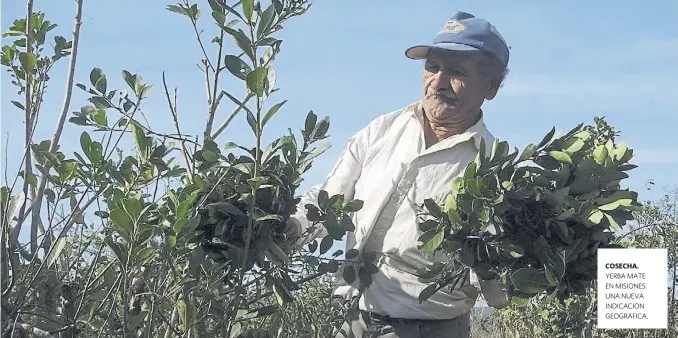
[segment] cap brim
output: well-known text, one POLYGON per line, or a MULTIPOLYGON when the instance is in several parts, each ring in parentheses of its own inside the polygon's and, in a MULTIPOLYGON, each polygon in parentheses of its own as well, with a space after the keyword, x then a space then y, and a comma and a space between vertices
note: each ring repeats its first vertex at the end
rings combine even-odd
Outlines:
POLYGON ((414 60, 425 59, 428 55, 430 49, 438 49, 450 51, 467 52, 476 52, 480 49, 463 44, 453 43, 438 43, 440 44, 422 45, 414 46, 407 49, 405 53, 407 57, 414 60))

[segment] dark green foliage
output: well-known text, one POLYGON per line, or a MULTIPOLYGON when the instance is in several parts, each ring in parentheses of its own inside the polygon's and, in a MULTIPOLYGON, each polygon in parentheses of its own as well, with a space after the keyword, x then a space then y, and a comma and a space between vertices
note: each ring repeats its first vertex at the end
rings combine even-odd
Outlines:
POLYGON ((547 292, 566 298, 573 294, 583 294, 596 277, 596 249, 619 247, 612 232, 633 218, 632 213, 638 206, 637 193, 620 188, 620 181, 629 176, 625 172, 636 167, 628 163, 633 153, 624 142, 615 143, 616 132, 602 119, 596 118, 593 126, 579 125, 561 137, 555 137, 555 127, 537 145, 529 144, 520 155, 516 148, 511 154, 507 142, 495 141, 490 154, 486 154, 483 143, 476 159, 467 166, 463 175, 454 180, 453 187, 444 206, 440 207, 432 200, 427 200, 422 208, 421 237, 421 250, 427 252, 444 251, 450 256, 449 262, 422 271, 422 280, 436 281, 438 289, 448 285, 470 267, 481 277, 501 276, 516 300, 547 292))

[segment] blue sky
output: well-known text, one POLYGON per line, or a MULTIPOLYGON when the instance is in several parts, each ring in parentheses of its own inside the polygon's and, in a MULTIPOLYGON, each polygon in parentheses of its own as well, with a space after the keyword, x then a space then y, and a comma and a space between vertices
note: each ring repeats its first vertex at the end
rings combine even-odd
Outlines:
MULTIPOLYGON (((510 76, 496 98, 485 105, 486 122, 494 135, 521 149, 527 142, 537 142, 553 126, 566 130, 581 122, 591 122, 594 115, 604 116, 622 131, 622 136, 636 152, 636 169, 628 183, 646 198, 655 198, 660 191, 644 192, 645 181, 652 178, 660 185, 677 185, 678 180, 671 168, 678 164, 678 147, 672 137, 678 122, 678 97, 675 92, 678 75, 678 3, 673 1, 557 2, 525 1, 516 2, 496 1, 321 1, 315 3, 306 15, 292 19, 278 37, 283 39, 282 52, 276 63, 280 91, 272 96, 269 105, 284 99, 288 101, 266 132, 267 140, 281 135, 289 127, 296 131, 302 127, 306 113, 312 109, 320 116, 330 116, 332 148, 318 160, 303 187, 322 182, 351 135, 377 116, 395 110, 420 98, 421 63, 404 58, 404 50, 412 44, 429 42, 447 19, 460 9, 490 20, 496 26, 511 46, 510 76)), ((126 0, 106 1, 85 0, 76 82, 88 83, 90 69, 100 66, 108 76, 109 88, 126 88, 119 74, 123 70, 141 74, 155 88, 144 108, 145 117, 157 131, 174 132, 162 89, 162 71, 166 72, 169 85, 178 87, 182 131, 201 135, 206 117, 205 88, 203 77, 196 65, 201 55, 188 20, 164 9, 171 2, 126 0)), ((2 84, 2 140, 8 144, 10 158, 16 158, 20 151, 23 128, 21 114, 9 101, 18 98, 3 71, 2 84)), ((67 63, 65 59, 54 69, 35 140, 50 139, 62 101, 67 63)), ((55 32, 70 39, 74 1, 35 0, 35 9, 46 12, 48 19, 60 25, 55 32)), ((252 145, 253 139, 243 115, 217 139, 221 146, 230 140, 252 145)), ((14 19, 24 14, 24 1, 3 1, 1 30, 6 30, 14 19)), ((78 148, 79 127, 67 125, 61 147, 68 153, 78 148)), ((207 41, 217 33, 207 10, 200 23, 207 41)), ((85 94, 76 88, 70 110, 74 111, 87 103, 85 94)), ((242 84, 227 76, 222 84, 238 93, 242 92, 242 84)), ((215 123, 219 124, 230 112, 233 105, 222 104, 215 123)), ((211 55, 216 55, 214 46, 208 46, 211 55)), ((208 10, 207 1, 201 1, 201 6, 208 10)), ((9 163, 11 173, 17 165, 9 163)))

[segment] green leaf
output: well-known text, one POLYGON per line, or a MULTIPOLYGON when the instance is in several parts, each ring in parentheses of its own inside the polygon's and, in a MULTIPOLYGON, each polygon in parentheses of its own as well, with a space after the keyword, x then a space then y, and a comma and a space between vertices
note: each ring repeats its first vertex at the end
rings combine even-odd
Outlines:
POLYGON ((540 143, 538 144, 536 148, 541 148, 544 146, 545 146, 551 142, 555 133, 555 127, 553 127, 544 137, 540 143))
POLYGON ((20 63, 26 73, 31 73, 33 72, 38 61, 37 57, 33 54, 28 54, 24 52, 20 52, 19 57, 20 63))
POLYGON ((327 209, 329 200, 329 196, 327 191, 323 190, 321 190, 318 194, 318 204, 320 208, 320 209, 325 210, 327 209))
POLYGON ((465 185, 464 183, 464 179, 462 176, 458 176, 454 180, 453 179, 451 192, 455 197, 461 192, 465 185))
POLYGON ((355 212, 361 210, 364 204, 362 200, 351 200, 343 207, 343 211, 348 213, 355 212))
POLYGON ((570 208, 568 209, 559 215, 558 214, 557 220, 566 220, 574 215, 575 215, 576 211, 574 208, 570 208))
POLYGON ((22 110, 25 110, 25 108, 22 104, 17 101, 12 101, 10 102, 18 108, 22 110))
POLYGON ((107 85, 106 76, 103 74, 101 74, 101 75, 94 85, 97 90, 102 93, 105 94, 107 93, 107 85))
POLYGON ((471 162, 466 168, 463 176, 464 182, 468 182, 470 180, 474 179, 477 173, 477 165, 475 162, 471 162))
POLYGON ((91 160, 90 153, 90 149, 91 139, 88 133, 84 131, 83 131, 80 137, 80 142, 81 148, 87 157, 91 160))
POLYGON ((212 10, 216 12, 222 12, 224 9, 218 1, 214 0, 208 0, 208 2, 212 10))
POLYGON ((132 90, 135 90, 137 80, 137 76, 132 74, 125 70, 122 71, 122 76, 124 80, 132 90))
POLYGON ((363 289, 369 287, 372 283, 373 280, 371 275, 365 267, 360 267, 358 270, 358 276, 360 283, 360 288, 363 289))
POLYGON ((152 247, 148 247, 141 249, 137 254, 137 261, 140 262, 144 261, 152 257, 153 255, 156 251, 156 249, 152 247))
POLYGON ((255 135, 258 135, 259 134, 258 130, 259 132, 258 122, 257 124, 256 117, 249 111, 248 111, 246 116, 247 120, 248 123, 251 128, 251 129, 255 135))
POLYGON ((434 217, 439 218, 443 217, 443 213, 439 206, 437 204, 433 199, 425 199, 424 203, 427 209, 434 217))
POLYGON ((262 129, 266 124, 277 112, 287 101, 287 100, 277 103, 277 104, 270 108, 264 117, 262 123, 262 129))
POLYGON ((126 251, 122 248, 120 244, 114 241, 111 237, 107 236, 105 239, 105 242, 107 245, 113 252, 121 264, 126 264, 127 260, 126 257, 127 259, 126 251))
POLYGON ((214 152, 209 150, 203 150, 202 152, 202 156, 205 161, 208 162, 212 163, 217 161, 219 159, 218 155, 214 152))
POLYGON ((334 240, 329 236, 327 236, 323 238, 320 244, 320 254, 324 254, 328 252, 333 244, 334 240))
POLYGON ((264 67, 256 67, 252 72, 248 73, 246 77, 247 87, 256 95, 260 97, 264 95, 265 82, 267 77, 268 69, 264 67))
POLYGON ((243 0, 242 3, 242 8, 244 16, 249 24, 251 21, 253 14, 254 4, 254 0, 243 0))
MULTIPOLYGON (((103 77, 105 77, 104 73, 103 72, 100 68, 96 67, 91 70, 90 75, 90 81, 91 85, 96 87, 97 82, 103 77)), ((99 91, 105 94, 106 94, 105 91, 99 91)))
POLYGON ((96 111, 93 116, 93 119, 98 125, 106 127, 108 126, 108 124, 105 110, 96 110, 96 111))
POLYGON ((354 266, 350 265, 346 265, 344 268, 342 275, 343 278, 346 283, 351 284, 356 280, 357 276, 356 271, 354 266))
POLYGON ((257 36, 260 40, 268 31, 271 27, 275 14, 275 9, 272 3, 262 14, 258 24, 257 31, 257 36))
POLYGON ((187 218, 183 217, 179 219, 178 219, 174 225, 173 227, 175 235, 180 235, 183 233, 184 229, 186 229, 189 224, 189 222, 187 218))
POLYGON ((127 235, 131 234, 132 228, 132 221, 129 215, 124 211, 120 209, 112 209, 109 214, 110 218, 117 227, 116 227, 122 234, 127 235))
POLYGON ((104 109, 111 108, 112 106, 104 97, 96 96, 95 96, 88 99, 97 109, 104 109))
POLYGON ((617 162, 618 161, 622 159, 626 153, 628 149, 628 145, 625 141, 621 141, 614 150, 613 153, 614 158, 617 162))
POLYGON ((146 86, 142 86, 142 87, 138 96, 139 99, 145 99, 149 97, 151 93, 152 89, 152 86, 150 85, 146 86))
POLYGON ((628 198, 623 198, 613 202, 599 206, 598 208, 599 210, 608 211, 614 210, 622 206, 626 207, 630 207, 632 203, 632 199, 628 198))
MULTIPOLYGON (((226 18, 226 14, 219 12, 212 11, 212 16, 219 26, 224 26, 225 24, 226 18)), ((213 42, 217 42, 218 40, 216 39, 219 39, 215 37, 213 40, 213 42)))
POLYGON ((596 162, 601 165, 603 165, 608 156, 608 150, 604 145, 600 145, 594 150, 593 155, 593 157, 596 162))
MULTIPOLYGON (((432 253, 436 251, 440 246, 443 240, 445 235, 445 231, 440 230, 442 231, 439 231, 429 240, 422 246, 420 247, 420 251, 424 253, 432 253)), ((432 231, 436 231, 434 230, 429 230, 432 231)))
POLYGON ((457 208, 456 198, 453 194, 449 194, 446 199, 446 201, 443 210, 446 214, 449 210, 456 210, 457 208))
POLYGON ((177 239, 175 236, 167 236, 165 241, 166 245, 170 248, 174 247, 176 245, 177 239))
POLYGON ((447 210, 447 214, 448 218, 452 224, 453 225, 455 225, 461 223, 462 220, 459 211, 455 209, 449 209, 447 210))
POLYGON ((136 223, 141 215, 142 209, 143 209, 141 201, 135 198, 128 198, 123 200, 123 205, 125 210, 129 215, 130 216, 133 223, 136 223))
POLYGON ((330 120, 329 116, 327 116, 324 118, 319 122, 318 123, 313 131, 311 139, 315 140, 319 139, 323 139, 327 137, 327 135, 326 134, 329 128, 330 120))
POLYGON ((241 50, 254 62, 255 58, 252 47, 252 42, 245 34, 242 30, 235 30, 231 28, 224 26, 220 28, 226 32, 234 38, 236 43, 241 50))
POLYGON ((588 220, 590 221, 594 224, 600 224, 601 221, 604 216, 604 213, 601 211, 597 209, 596 209, 589 215, 588 220))
POLYGON ((571 155, 581 150, 585 144, 585 143, 582 139, 578 138, 571 138, 566 142, 564 151, 570 155, 571 155))
POLYGON ((178 14, 185 15, 190 17, 189 12, 188 14, 187 10, 180 6, 174 5, 168 5, 166 8, 167 10, 178 14))
POLYGON ((246 64, 243 60, 233 55, 226 55, 224 59, 225 65, 229 72, 240 79, 245 80, 247 76, 251 71, 250 66, 246 64))
POLYGON ((53 244, 49 251, 49 254, 46 260, 47 267, 51 267, 56 261, 58 259, 66 244, 66 241, 64 237, 59 237, 55 243, 53 244))
POLYGON ((197 20, 201 17, 202 11, 202 9, 198 7, 198 5, 197 4, 193 4, 188 11, 191 18, 195 19, 193 20, 197 20))
POLYGON ((100 164, 103 158, 103 147, 101 143, 95 141, 90 144, 89 153, 89 157, 93 165, 96 167, 100 164))
POLYGON ((620 229, 620 225, 618 223, 614 218, 614 217, 607 213, 604 213, 604 215, 607 219, 614 230, 618 231, 620 229))
POLYGON ((549 154, 551 157, 562 163, 572 164, 572 160, 570 156, 567 153, 559 151, 550 151, 549 154))
POLYGON ((510 279, 514 286, 521 292, 529 294, 537 294, 542 292, 552 285, 548 280, 544 273, 534 268, 521 268, 514 272, 510 277, 510 279))
POLYGON ((315 115, 313 111, 309 111, 305 120, 305 124, 304 135, 306 139, 309 139, 313 130, 314 130, 317 122, 317 118, 316 113, 315 115))

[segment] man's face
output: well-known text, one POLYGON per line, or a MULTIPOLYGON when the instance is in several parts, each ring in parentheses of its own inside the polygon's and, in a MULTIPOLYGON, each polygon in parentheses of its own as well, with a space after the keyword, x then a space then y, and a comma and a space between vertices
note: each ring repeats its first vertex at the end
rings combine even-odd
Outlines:
POLYGON ((492 87, 489 81, 478 72, 478 63, 484 61, 485 56, 480 53, 463 53, 445 52, 437 50, 431 50, 425 64, 423 76, 423 86, 424 92, 423 107, 428 117, 435 120, 458 119, 477 113, 485 99, 492 99, 496 93, 496 89, 492 87))

